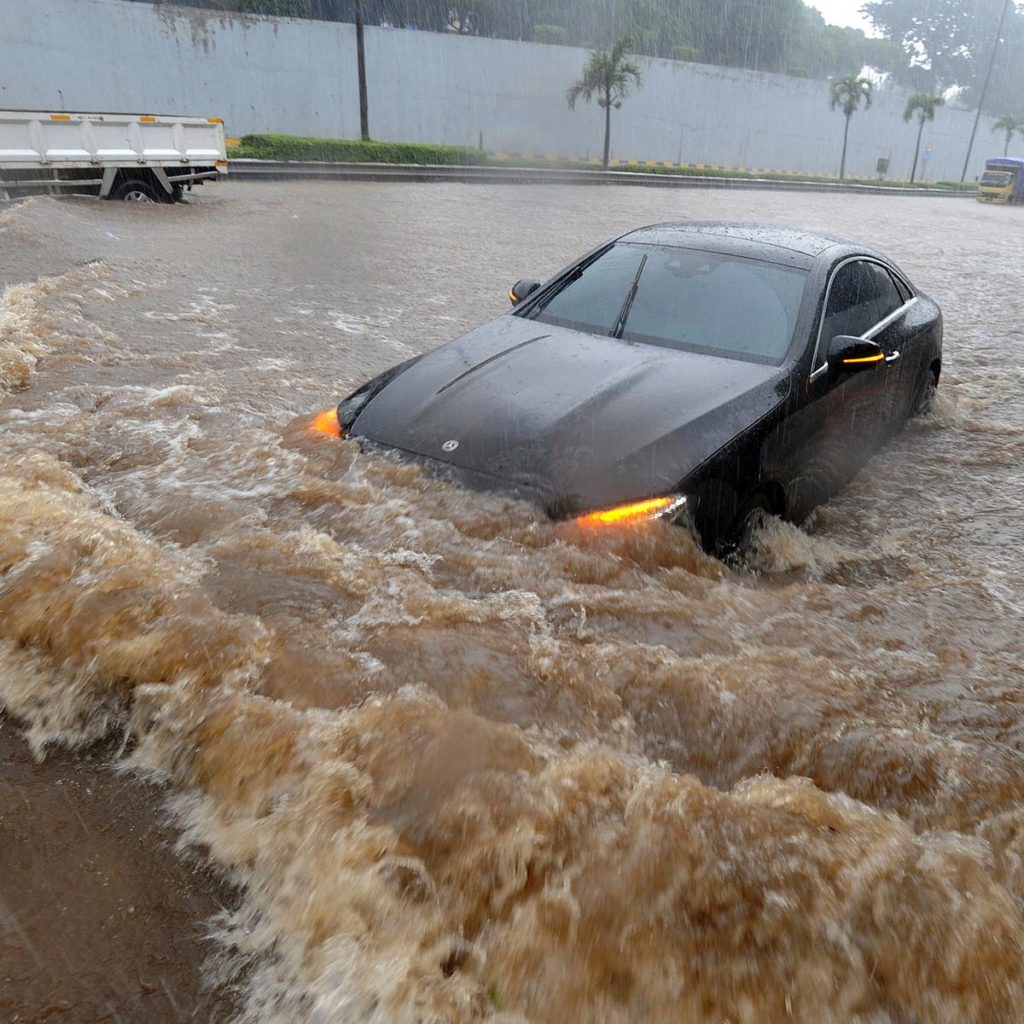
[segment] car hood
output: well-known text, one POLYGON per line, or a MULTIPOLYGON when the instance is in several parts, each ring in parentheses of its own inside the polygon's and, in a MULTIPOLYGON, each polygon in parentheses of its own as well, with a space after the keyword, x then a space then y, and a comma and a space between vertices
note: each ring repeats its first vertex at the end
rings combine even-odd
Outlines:
POLYGON ((357 417, 350 434, 495 479, 495 485, 540 498, 552 511, 564 515, 673 490, 689 474, 734 437, 768 413, 784 396, 788 378, 781 368, 628 342, 505 315, 420 358, 379 392, 357 417))

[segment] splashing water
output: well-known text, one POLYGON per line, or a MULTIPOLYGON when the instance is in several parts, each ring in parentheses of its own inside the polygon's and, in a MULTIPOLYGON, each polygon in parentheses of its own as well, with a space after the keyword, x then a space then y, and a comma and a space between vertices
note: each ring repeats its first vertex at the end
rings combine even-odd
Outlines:
MULTIPOLYGON (((183 848, 198 848, 243 888, 242 902, 216 925, 225 954, 245 964, 245 1021, 657 1021, 1012 1022, 1024 995, 1024 861, 1019 530, 1022 423, 1015 365, 971 344, 1014 323, 1018 308, 989 325, 975 322, 975 290, 920 257, 935 233, 924 207, 955 219, 965 266, 987 257, 1004 213, 950 201, 744 195, 744 216, 788 220, 862 236, 903 224, 907 269, 945 305, 948 367, 938 402, 804 529, 769 520, 745 569, 710 561, 683 531, 659 522, 595 532, 547 521, 515 500, 464 493, 311 427, 348 387, 396 359, 391 341, 376 349, 373 323, 427 348, 448 334, 379 270, 396 252, 429 269, 431 246, 465 255, 463 326, 497 311, 516 258, 549 269, 616 228, 666 216, 730 211, 736 197, 619 190, 598 208, 587 190, 560 190, 557 226, 547 202, 525 212, 516 189, 438 186, 429 205, 406 186, 328 190, 333 204, 310 202, 326 186, 223 187, 214 203, 181 208, 191 254, 209 247, 202 296, 171 258, 186 233, 159 233, 140 211, 44 202, 23 205, 4 222, 7 233, 37 239, 48 276, 5 291, 0 319, 6 399, 0 409, 0 697, 38 752, 127 729, 127 767, 169 781, 183 848), (288 264, 223 265, 220 252, 274 252, 268 240, 296 213, 308 248, 288 264), (108 259, 99 224, 112 219, 131 266, 108 259), (338 316, 367 328, 338 340, 338 316)), ((443 294, 441 267, 420 282, 425 294, 443 294)), ((993 294, 1007 285, 988 263, 993 294)))

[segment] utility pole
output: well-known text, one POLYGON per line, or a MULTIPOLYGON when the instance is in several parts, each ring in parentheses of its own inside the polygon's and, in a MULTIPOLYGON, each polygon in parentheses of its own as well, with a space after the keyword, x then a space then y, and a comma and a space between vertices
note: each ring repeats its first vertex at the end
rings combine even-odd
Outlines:
POLYGON ((368 114, 368 102, 366 76, 363 15, 362 10, 362 0, 355 0, 356 33, 359 93, 360 120, 361 140, 370 141, 368 114))
POLYGON ((982 111, 986 97, 1006 17, 1011 4, 1011 0, 1005 0, 999 22, 985 79, 978 105, 968 148, 960 181, 962 184, 965 180, 982 111))

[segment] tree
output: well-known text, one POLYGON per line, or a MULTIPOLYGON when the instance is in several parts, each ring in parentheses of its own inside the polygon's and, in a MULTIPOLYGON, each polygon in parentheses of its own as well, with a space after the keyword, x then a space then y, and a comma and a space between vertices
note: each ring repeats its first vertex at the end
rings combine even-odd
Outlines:
MULTIPOLYGON (((929 74, 929 85, 934 91, 954 85, 966 86, 973 73, 971 47, 975 34, 970 23, 977 14, 977 3, 966 4, 961 0, 870 0, 864 6, 863 11, 886 37, 901 46, 912 65, 926 69, 929 74)), ((982 0, 983 6, 990 6, 995 0, 982 0)))
POLYGON ((923 93, 914 94, 908 101, 902 118, 909 124, 915 113, 918 113, 919 126, 911 175, 910 180, 912 184, 915 180, 916 172, 923 129, 926 121, 934 121, 937 108, 944 105, 945 101, 942 97, 923 93))
POLYGON ((605 110, 605 124, 603 166, 608 168, 610 149, 610 114, 612 107, 619 109, 630 94, 631 85, 642 86, 642 73, 637 65, 625 59, 626 52, 631 43, 630 39, 622 39, 615 44, 610 51, 593 50, 583 70, 582 77, 567 90, 566 95, 569 108, 574 111, 578 98, 588 102, 596 95, 598 105, 605 110))
POLYGON ((568 37, 567 31, 564 27, 557 25, 538 24, 534 26, 534 40, 540 43, 565 45, 568 37))
MULTIPOLYGON (((564 29, 566 45, 609 50, 616 39, 629 36, 632 53, 815 77, 828 77, 852 67, 870 66, 905 79, 910 58, 889 38, 867 38, 861 30, 826 25, 820 13, 800 0, 360 0, 361 14, 367 27, 384 21, 397 26, 411 25, 423 30, 521 40, 563 41, 559 29, 564 29), (536 35, 539 26, 551 26, 536 35)), ((356 0, 161 0, 167 3, 231 12, 237 11, 345 22, 356 22, 356 0)), ((1017 63, 1003 75, 997 68, 996 83, 1023 80, 1024 51, 1017 63)), ((877 4, 947 3, 953 0, 873 0, 877 4)), ((928 70, 916 68, 924 80, 912 86, 911 91, 932 89, 928 70)), ((998 0, 969 0, 980 7, 998 0)))
POLYGON ((976 109, 982 101, 982 86, 992 66, 991 86, 985 105, 985 113, 1004 110, 1016 102, 1024 85, 1024 10, 1005 0, 868 0, 862 9, 885 37, 904 51, 905 61, 893 70, 896 80, 915 91, 942 92, 953 86, 961 87, 959 102, 976 109), (997 35, 1002 43, 993 49, 997 35))
POLYGON ((1001 131, 1005 133, 1004 157, 1008 155, 1009 146, 1014 135, 1019 132, 1024 134, 1024 118, 1006 115, 994 124, 992 128, 993 132, 1001 131))
POLYGON ((859 76, 858 72, 852 72, 844 76, 833 80, 830 84, 830 104, 832 111, 841 108, 845 118, 843 146, 839 179, 845 178, 845 172, 849 127, 852 116, 859 109, 862 99, 865 103, 865 110, 871 107, 873 86, 870 80, 859 76))

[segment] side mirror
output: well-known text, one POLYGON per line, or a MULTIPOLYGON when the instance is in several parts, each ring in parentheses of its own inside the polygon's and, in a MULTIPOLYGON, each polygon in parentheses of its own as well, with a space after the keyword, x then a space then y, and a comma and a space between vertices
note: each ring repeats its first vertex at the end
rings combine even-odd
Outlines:
POLYGON ((827 357, 831 375, 846 372, 854 372, 871 368, 885 362, 885 353, 876 342, 859 337, 839 335, 833 338, 829 345, 827 357))
POLYGON ((519 279, 512 287, 509 291, 509 298, 514 306, 526 298, 540 287, 540 282, 532 279, 519 279))

